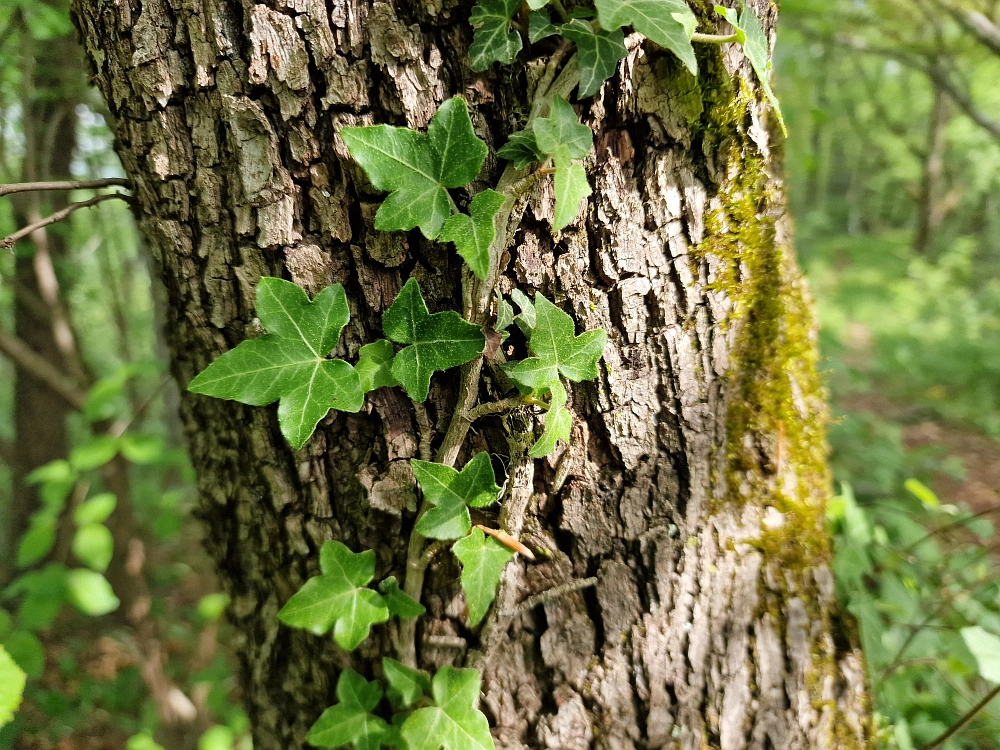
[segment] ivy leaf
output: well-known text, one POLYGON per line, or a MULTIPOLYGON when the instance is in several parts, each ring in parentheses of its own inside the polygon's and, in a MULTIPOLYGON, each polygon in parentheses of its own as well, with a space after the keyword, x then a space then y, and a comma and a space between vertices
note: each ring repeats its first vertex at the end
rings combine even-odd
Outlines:
POLYGON ((373 549, 355 554, 340 542, 326 541, 321 549, 320 559, 321 575, 311 578, 284 606, 278 613, 279 620, 289 626, 308 629, 319 636, 334 628, 334 641, 347 651, 352 651, 368 637, 371 625, 387 621, 389 612, 382 596, 365 586, 374 578, 375 556, 373 549))
POLYGON ((554 177, 555 204, 553 220, 553 231, 559 231, 575 219, 579 211, 581 201, 591 194, 591 189, 586 176, 585 170, 581 164, 558 158, 554 161, 556 170, 554 177))
POLYGON ((512 162, 517 169, 522 169, 532 163, 542 161, 546 155, 539 148, 533 130, 522 130, 512 133, 507 142, 498 150, 497 155, 502 158, 512 162))
POLYGON ((442 464, 410 459, 411 466, 428 502, 435 506, 423 514, 417 525, 417 531, 426 537, 438 539, 457 539, 468 533, 472 525, 468 507, 482 507, 495 502, 500 492, 488 453, 484 451, 479 453, 462 468, 461 472, 442 464))
POLYGON ((628 53, 624 45, 624 35, 620 28, 609 31, 595 30, 590 24, 577 18, 562 26, 560 32, 562 36, 576 44, 580 73, 578 96, 583 99, 596 93, 607 79, 614 75, 619 60, 623 59, 628 53))
POLYGON ((408 230, 418 227, 427 239, 436 239, 452 210, 452 202, 446 189, 462 187, 475 178, 487 154, 487 145, 475 135, 464 98, 454 97, 443 103, 431 120, 426 135, 407 128, 384 125, 343 128, 340 132, 351 154, 362 167, 375 187, 390 194, 377 210, 374 228, 385 231, 408 230))
POLYGON ((568 398, 565 388, 561 381, 555 380, 550 384, 551 398, 550 405, 544 419, 544 430, 542 435, 529 451, 529 456, 533 458, 541 458, 548 455, 554 451, 559 440, 569 443, 572 422, 572 413, 564 407, 568 398))
POLYGON ((369 682, 353 670, 347 669, 340 673, 336 689, 338 703, 324 711, 310 729, 306 738, 309 743, 318 747, 335 748, 351 745, 357 750, 376 750, 387 741, 390 731, 388 724, 381 718, 370 713, 379 703, 384 692, 378 682, 369 682))
POLYGON ((0 728, 13 720, 14 713, 20 705, 26 681, 26 675, 4 648, 0 645, 0 728))
POLYGON ((549 0, 527 0, 527 4, 529 8, 533 11, 537 11, 546 6, 549 2, 549 0))
POLYGON ((391 387, 399 384, 390 372, 394 355, 394 349, 392 343, 384 338, 361 347, 359 354, 359 359, 355 369, 360 379, 362 390, 368 392, 381 387, 391 387))
POLYGON ((497 319, 494 325, 495 331, 505 331, 514 321, 514 315, 512 306, 502 297, 498 295, 497 302, 497 319))
POLYGON ((379 591, 383 598, 390 614, 403 618, 413 618, 422 615, 426 612, 426 608, 399 588, 398 582, 394 575, 383 580, 379 585, 379 591))
POLYGON ((387 696, 394 706, 407 708, 415 703, 426 693, 431 692, 431 680, 426 673, 410 668, 395 660, 388 657, 383 657, 382 662, 384 674, 389 686, 387 690, 387 696))
POLYGON ((522 0, 480 0, 471 12, 469 22, 474 28, 474 40, 469 50, 471 61, 471 69, 476 72, 486 70, 496 61, 506 65, 512 62, 522 47, 520 35, 510 29, 510 20, 520 7, 522 0))
POLYGON ((530 338, 536 323, 536 315, 534 305, 524 292, 519 289, 514 289, 511 293, 511 299, 518 307, 520 312, 516 319, 516 322, 523 333, 530 338))
POLYGON ((453 546, 453 552, 462 564, 461 582, 468 602, 470 622, 474 628, 482 620, 495 596, 497 587, 504 567, 515 553, 491 537, 487 538, 483 531, 474 527, 470 534, 457 541, 453 546))
POLYGON ((787 131, 777 98, 770 85, 768 74, 772 66, 768 42, 758 18, 752 9, 740 0, 740 12, 737 17, 737 10, 719 5, 715 5, 716 12, 724 16, 729 23, 734 27, 737 37, 760 82, 766 97, 774 110, 783 134, 787 137, 787 131))
POLYGON ((606 333, 600 329, 587 331, 576 337, 572 318, 539 294, 535 298, 536 323, 529 342, 530 351, 536 356, 517 363, 509 373, 521 383, 536 390, 547 389, 561 375, 575 382, 594 379, 599 375, 597 364, 602 355, 607 342, 606 333))
POLYGON ((414 401, 423 402, 427 397, 432 373, 466 363, 482 353, 486 340, 480 327, 466 322, 455 310, 429 314, 417 281, 411 277, 407 282, 391 306, 383 315, 383 329, 389 339, 402 344, 410 344, 396 355, 391 368, 392 375, 407 391, 414 401))
POLYGON ((684 0, 594 0, 601 27, 609 30, 629 25, 657 44, 675 53, 682 61, 693 75, 697 75, 697 64, 691 41, 697 22, 693 13, 684 0))
POLYGON ((552 100, 548 118, 536 118, 532 125, 538 147, 542 153, 555 157, 564 156, 570 159, 582 159, 590 153, 593 143, 593 131, 580 123, 576 114, 572 107, 565 99, 557 95, 552 100))
POLYGON ((457 669, 446 665, 438 670, 433 679, 432 688, 436 706, 417 709, 406 719, 401 728, 401 736, 408 750, 438 750, 443 747, 447 750, 495 750, 486 716, 476 708, 480 690, 480 676, 476 669, 457 669))
POLYGON ((265 277, 257 285, 257 315, 269 333, 259 338, 245 341, 220 357, 191 381, 188 387, 191 392, 261 406, 280 399, 278 414, 281 431, 295 449, 301 448, 312 434, 317 423, 332 409, 357 413, 363 404, 363 394, 359 377, 353 367, 341 360, 325 358, 336 343, 349 318, 346 294, 340 284, 328 285, 311 303, 302 288, 288 281, 265 277))
POLYGON ((494 218, 505 202, 505 197, 500 193, 487 189, 477 194, 472 200, 469 207, 470 215, 456 214, 449 217, 442 230, 440 240, 454 243, 459 254, 480 279, 486 280, 490 265, 490 248, 496 236, 494 218))
POLYGON ((559 28, 552 23, 550 15, 547 12, 539 11, 530 13, 528 19, 528 36, 531 43, 535 43, 550 36, 560 33, 559 28))

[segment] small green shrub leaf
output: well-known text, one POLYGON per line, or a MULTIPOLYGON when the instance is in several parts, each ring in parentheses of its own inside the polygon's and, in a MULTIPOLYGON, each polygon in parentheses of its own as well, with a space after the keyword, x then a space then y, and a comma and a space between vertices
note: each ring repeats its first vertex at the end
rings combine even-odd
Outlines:
POLYGON ((92 570, 80 569, 73 569, 66 573, 66 583, 69 602, 84 614, 92 616, 101 616, 114 611, 118 608, 120 601, 114 593, 110 584, 101 573, 92 570))
POLYGON ((32 571, 15 579, 4 592, 4 597, 23 596, 18 612, 18 621, 21 627, 31 631, 36 631, 51 625, 66 600, 67 592, 66 569, 64 565, 57 563, 50 563, 40 570, 32 571))
POLYGON ((378 750, 390 737, 390 727, 383 719, 370 713, 381 700, 383 693, 381 686, 376 682, 369 682, 352 669, 345 669, 338 679, 336 691, 338 703, 324 711, 310 729, 306 738, 309 743, 318 747, 335 748, 351 745, 357 750, 378 750))
POLYGON ((453 544, 453 552, 462 564, 461 582, 468 603, 471 626, 477 626, 487 612, 495 594, 504 566, 512 559, 514 552, 491 537, 486 537, 482 530, 474 527, 470 534, 453 544))
POLYGON ((495 62, 510 64, 522 48, 521 36, 510 28, 510 20, 517 11, 521 4, 520 0, 480 0, 471 12, 469 22, 475 29, 473 42, 469 50, 472 71, 484 71, 495 62))
POLYGON ((245 341, 217 359, 189 383, 190 392, 257 405, 265 405, 279 399, 278 417, 281 431, 295 449, 301 448, 312 434, 318 422, 332 409, 356 413, 363 405, 363 393, 359 376, 353 367, 344 361, 325 358, 337 341, 349 318, 346 295, 341 284, 334 284, 321 291, 311 303, 302 287, 280 279, 264 277, 257 286, 257 315, 269 333, 259 338, 245 341))
POLYGON ((30 678, 40 678, 44 673, 46 659, 44 646, 41 642, 33 633, 24 630, 20 630, 12 633, 3 639, 2 645, 11 656, 30 678))
POLYGON ((366 587, 374 577, 375 553, 371 549, 355 554, 340 542, 326 541, 321 549, 320 559, 321 575, 311 578, 284 606, 278 613, 279 620, 289 626, 307 629, 319 636, 333 628, 335 641, 347 651, 352 651, 368 637, 372 625, 386 621, 389 617, 389 611, 382 597, 376 592, 366 587))
POLYGON ((89 439, 71 450, 70 455, 70 463, 75 471, 84 471, 98 468, 112 460, 118 452, 119 446, 117 439, 107 435, 100 435, 89 439))
POLYGON ((93 570, 104 573, 111 561, 113 553, 113 537, 111 531, 101 523, 89 523, 79 526, 74 535, 72 542, 72 550, 76 558, 93 570))
POLYGON ((693 74, 697 75, 697 63, 691 41, 697 22, 693 12, 684 0, 594 0, 601 27, 609 30, 629 25, 655 43, 675 53, 693 74))
POLYGON ((33 565, 46 557, 53 548, 55 544, 58 514, 51 512, 46 508, 33 514, 28 530, 24 534, 19 542, 17 556, 17 567, 24 568, 33 565))
POLYGON ((425 613, 425 607, 416 601, 399 588, 399 584, 395 576, 389 576, 379 584, 378 589, 384 600, 390 614, 402 618, 410 618, 417 617, 425 613))
POLYGON ((431 692, 431 679, 426 673, 410 668, 395 660, 388 657, 383 657, 382 662, 384 673, 389 686, 386 692, 389 699, 395 707, 409 708, 425 694, 431 692))
POLYGON ((401 736, 408 750, 494 750, 495 746, 490 733, 488 719, 475 707, 480 691, 480 676, 476 669, 458 669, 444 665, 434 676, 432 686, 435 706, 417 709, 406 719, 401 728, 401 736))
POLYGON ((423 402, 427 397, 432 373, 466 363, 482 353, 486 340, 481 328, 464 321, 456 311, 444 311, 431 315, 428 311, 417 281, 411 277, 407 282, 391 306, 383 315, 383 328, 387 337, 395 342, 408 345, 396 355, 392 365, 392 374, 414 401, 423 402))
POLYGON ((13 720, 14 712, 19 708, 26 682, 26 676, 24 672, 2 646, 0 646, 0 728, 13 720))
POLYGON ((628 54, 624 44, 624 35, 620 28, 611 31, 595 30, 591 24, 579 19, 574 19, 560 28, 559 33, 576 44, 580 73, 578 96, 583 99, 596 93, 607 79, 614 75, 619 61, 628 54))
POLYGON ((73 510, 73 520, 78 525, 93 523, 103 523, 116 508, 117 499, 114 494, 105 492, 98 494, 82 503, 73 510))
POLYGON ((424 536, 437 539, 457 539, 466 535, 472 526, 468 507, 482 507, 496 501, 500 492, 488 454, 484 451, 478 454, 459 471, 442 464, 410 459, 411 466, 428 502, 434 505, 418 520, 417 529, 424 536))
POLYGON ((480 279, 486 280, 490 265, 490 248, 496 236, 494 218, 505 202, 504 196, 492 190, 488 189, 477 194, 472 200, 469 207, 470 215, 456 214, 449 217, 442 230, 440 240, 454 243, 459 254, 480 279))
POLYGON ((394 355, 394 348, 391 342, 385 339, 381 339, 360 348, 359 359, 355 369, 360 379, 363 392, 368 392, 381 387, 391 387, 398 384, 391 372, 392 362, 394 355))
POLYGON ((343 128, 341 134, 351 154, 360 164, 375 187, 390 194, 378 209, 375 220, 375 228, 384 231, 409 230, 418 227, 427 239, 436 239, 452 210, 452 201, 446 189, 465 186, 476 177, 488 151, 486 144, 475 135, 464 98, 454 97, 444 102, 432 118, 426 135, 406 128, 383 125, 343 128))
POLYGON ((1000 637, 977 625, 961 629, 961 634, 966 645, 975 657, 980 675, 985 679, 995 683, 1000 683, 1000 637))
POLYGON ((128 461, 138 464, 148 464, 156 462, 163 457, 166 447, 162 437, 155 435, 132 434, 128 433, 119 438, 119 448, 122 454, 128 461))

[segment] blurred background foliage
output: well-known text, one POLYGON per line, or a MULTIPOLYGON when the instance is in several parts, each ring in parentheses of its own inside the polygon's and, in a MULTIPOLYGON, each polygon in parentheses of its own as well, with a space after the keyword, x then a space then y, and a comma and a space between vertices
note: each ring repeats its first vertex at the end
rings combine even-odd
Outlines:
MULTIPOLYGON (((1000 684, 1000 572, 991 518, 1000 502, 1000 169, 1000 4, 978 0, 788 0, 784 2, 774 76, 791 133, 783 148, 798 252, 815 294, 834 418, 829 432, 837 496, 829 505, 838 591, 853 615, 868 659, 881 745, 906 749, 926 747, 956 727, 941 748, 1000 748, 1000 705, 969 713, 1000 684)), ((194 484, 175 417, 177 399, 157 329, 159 291, 125 203, 112 199, 30 236, 0 256, 0 643, 0 723, 4 723, 6 653, 28 677, 24 702, 0 733, 0 748, 223 750, 251 747, 224 643, 226 597, 216 591, 192 515, 194 484), (61 378, 61 397, 42 381, 61 378)), ((122 177, 100 100, 89 88, 63 0, 14 0, 0 5, 0 182, 122 177)), ((27 193, 0 198, 0 237, 95 192, 27 193)))

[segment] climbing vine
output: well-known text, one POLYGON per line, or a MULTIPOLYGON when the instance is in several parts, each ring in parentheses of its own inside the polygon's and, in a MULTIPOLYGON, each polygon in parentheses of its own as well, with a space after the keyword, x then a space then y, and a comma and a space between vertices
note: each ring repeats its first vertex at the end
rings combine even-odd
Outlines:
POLYGON ((188 385, 192 392, 260 406, 278 401, 279 427, 294 449, 301 448, 330 409, 357 413, 370 390, 401 386, 416 404, 426 401, 434 373, 460 367, 458 403, 437 455, 409 461, 424 498, 412 526, 404 581, 389 577, 375 585, 375 552, 353 552, 340 542, 325 542, 320 552, 320 575, 310 579, 278 612, 281 623, 322 635, 331 631, 340 648, 354 651, 369 635, 372 627, 399 617, 395 647, 399 660, 382 659, 383 682, 370 682, 350 669, 341 673, 336 690, 338 702, 318 718, 306 739, 315 746, 376 750, 381 746, 421 750, 493 750, 487 719, 476 707, 480 685, 477 670, 443 667, 432 677, 417 670, 414 620, 426 611, 421 603, 424 571, 432 557, 448 545, 460 564, 470 626, 479 627, 491 608, 504 567, 517 553, 532 559, 534 553, 503 530, 473 524, 469 509, 501 503, 504 497, 488 453, 479 453, 460 469, 454 467, 472 422, 481 416, 528 408, 540 409, 541 433, 529 440, 528 457, 541 459, 569 440, 572 424, 566 383, 594 380, 608 337, 602 329, 577 332, 572 318, 550 300, 514 289, 509 302, 496 290, 501 261, 529 190, 551 177, 555 196, 552 231, 557 233, 573 222, 590 190, 583 162, 593 151, 593 134, 568 101, 575 88, 578 100, 596 94, 627 54, 622 27, 629 27, 677 55, 692 74, 698 74, 692 42, 741 43, 769 101, 778 109, 765 77, 770 64, 760 22, 749 7, 715 9, 735 30, 727 35, 696 33, 697 18, 683 0, 595 0, 594 7, 565 8, 560 0, 480 0, 469 15, 475 31, 469 57, 473 71, 510 63, 529 45, 555 35, 565 40, 549 60, 534 93, 528 120, 496 153, 509 164, 493 188, 477 192, 463 213, 450 191, 465 188, 477 177, 490 149, 475 133, 465 101, 458 96, 442 103, 424 132, 387 125, 342 128, 340 136, 375 188, 387 194, 374 217, 377 231, 420 231, 426 239, 452 243, 464 262, 464 310, 429 313, 418 280, 410 278, 382 317, 383 338, 361 348, 356 364, 331 356, 350 317, 345 290, 336 283, 311 299, 295 284, 275 278, 262 278, 256 290, 257 315, 267 334, 241 343, 215 361, 188 385), (477 405, 481 367, 486 359, 509 377, 514 395, 477 405), (526 337, 529 357, 509 361, 498 347, 515 323, 526 337), (379 710, 385 698, 391 711, 379 710))

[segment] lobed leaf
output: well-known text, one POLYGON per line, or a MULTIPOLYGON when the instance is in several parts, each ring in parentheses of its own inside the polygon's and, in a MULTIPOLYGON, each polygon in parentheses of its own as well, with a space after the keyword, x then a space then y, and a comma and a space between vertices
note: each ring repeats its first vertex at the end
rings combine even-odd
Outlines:
POLYGON ((523 169, 532 163, 544 160, 545 155, 538 147, 534 131, 529 129, 513 132, 507 142, 498 150, 497 155, 502 158, 512 162, 517 169, 523 169))
POLYGON ((561 381, 557 380, 550 385, 551 397, 550 406, 544 418, 544 430, 542 435, 529 450, 529 456, 533 458, 541 458, 553 452, 557 445, 557 441, 561 440, 568 443, 572 425, 572 414, 565 407, 567 396, 566 390, 561 381))
POLYGON ((458 252, 475 274, 482 280, 486 280, 489 272, 490 264, 490 248, 496 236, 494 218, 505 202, 505 197, 500 193, 487 189, 477 194, 472 200, 469 207, 470 215, 456 214, 449 217, 442 230, 440 237, 442 241, 453 242, 458 252))
POLYGON ((385 578, 379 585, 378 589, 384 600, 390 614, 402 618, 412 618, 420 616, 426 612, 425 607, 400 589, 397 579, 393 576, 385 578))
POLYGON ((360 348, 359 359, 355 369, 360 379, 362 390, 368 392, 381 387, 391 387, 399 384, 391 373, 392 361, 394 357, 394 348, 391 342, 385 339, 381 339, 360 348))
POLYGON ((453 546, 453 552, 462 564, 461 582, 469 607, 470 622, 472 626, 478 625, 487 612, 495 596, 497 587, 504 567, 513 557, 514 552, 491 537, 487 537, 481 529, 473 528, 470 534, 457 541, 453 546))
POLYGON ((347 669, 340 673, 336 689, 338 703, 325 710, 309 730, 306 739, 309 743, 318 747, 335 748, 351 745, 357 750, 377 750, 380 746, 390 744, 391 731, 389 725, 381 718, 370 713, 381 700, 383 693, 381 686, 376 682, 369 682, 353 670, 347 669))
POLYGON ((601 27, 608 30, 617 29, 623 26, 630 26, 660 46, 672 51, 681 59, 692 74, 697 75, 697 63, 691 41, 697 22, 693 12, 684 0, 594 0, 601 27))
POLYGON ((480 690, 480 676, 476 669, 458 669, 444 665, 434 676, 432 686, 435 706, 417 709, 402 723, 401 736, 408 750, 495 750, 487 718, 476 707, 480 690))
POLYGON ((583 166, 572 161, 584 157, 590 153, 593 143, 593 132, 580 123, 571 105, 559 96, 552 99, 549 118, 537 118, 532 126, 538 149, 553 158, 555 169, 554 184, 556 199, 553 230, 558 231, 570 223, 578 213, 580 201, 591 193, 583 166))
POLYGON ((528 19, 528 34, 530 43, 535 43, 543 39, 560 33, 559 28, 552 23, 550 15, 547 12, 539 11, 530 13, 528 19))
POLYGON ((427 693, 431 692, 431 679, 426 673, 410 668, 395 660, 388 657, 383 657, 382 662, 384 674, 389 686, 386 695, 395 706, 407 708, 411 706, 427 693))
POLYGON ((417 524, 417 531, 426 537, 438 539, 457 539, 467 534, 472 526, 468 507, 482 507, 496 501, 500 492, 488 453, 479 452, 460 472, 442 464, 410 459, 411 466, 427 501, 434 506, 424 513, 417 524))
POLYGON ((495 62, 510 64, 522 48, 521 36, 510 28, 510 21, 521 5, 521 0, 480 0, 471 12, 469 22, 475 29, 473 42, 469 50, 472 70, 476 72, 486 70, 495 62))
POLYGON ((580 76, 578 94, 579 98, 586 98, 596 93, 607 79, 614 75, 619 61, 628 54, 624 44, 624 35, 620 28, 607 31, 600 29, 595 30, 591 24, 579 19, 573 19, 559 30, 560 34, 576 44, 580 76))

